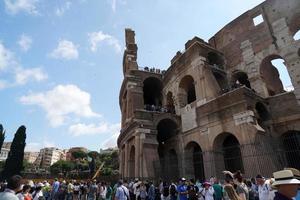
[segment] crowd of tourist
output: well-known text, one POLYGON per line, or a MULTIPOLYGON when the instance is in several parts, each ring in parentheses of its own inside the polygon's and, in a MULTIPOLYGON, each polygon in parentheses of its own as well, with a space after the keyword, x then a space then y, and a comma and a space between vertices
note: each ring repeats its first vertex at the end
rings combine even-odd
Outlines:
POLYGON ((208 180, 203 182, 182 178, 177 182, 173 181, 167 182, 162 180, 156 184, 150 181, 141 181, 137 179, 131 181, 119 180, 116 184, 112 185, 109 183, 96 181, 96 180, 86 182, 73 180, 69 181, 60 181, 56 179, 51 182, 46 181, 34 183, 33 181, 28 181, 22 180, 22 177, 17 175, 10 178, 7 182, 1 183, 1 187, 0 200, 293 200, 300 200, 300 172, 296 169, 289 168, 273 173, 274 178, 266 179, 261 175, 257 175, 256 177, 249 180, 244 179, 241 172, 232 173, 228 171, 224 171, 225 178, 222 184, 216 177, 212 177, 208 180))

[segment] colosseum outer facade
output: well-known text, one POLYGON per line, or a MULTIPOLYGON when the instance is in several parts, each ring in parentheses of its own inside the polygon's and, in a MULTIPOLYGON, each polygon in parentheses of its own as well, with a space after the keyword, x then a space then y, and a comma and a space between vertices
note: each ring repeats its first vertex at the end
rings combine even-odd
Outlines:
POLYGON ((270 177, 272 172, 286 166, 300 168, 300 40, 295 40, 294 36, 300 30, 300 0, 268 0, 243 14, 227 25, 206 42, 196 37, 186 42, 184 52, 179 52, 172 58, 170 67, 164 71, 147 67, 141 68, 137 62, 137 46, 135 42, 135 32, 129 28, 125 30, 126 44, 123 60, 123 67, 124 79, 121 87, 119 99, 122 115, 122 128, 118 140, 118 145, 120 152, 120 172, 123 178, 159 178, 176 179, 180 177, 204 179, 214 175, 220 176, 222 170, 242 170, 248 178, 260 173, 270 177), (291 80, 294 90, 286 92, 279 77, 278 71, 273 65, 271 61, 278 58, 283 59, 291 80), (262 18, 262 22, 257 24, 253 21, 258 18, 262 18))

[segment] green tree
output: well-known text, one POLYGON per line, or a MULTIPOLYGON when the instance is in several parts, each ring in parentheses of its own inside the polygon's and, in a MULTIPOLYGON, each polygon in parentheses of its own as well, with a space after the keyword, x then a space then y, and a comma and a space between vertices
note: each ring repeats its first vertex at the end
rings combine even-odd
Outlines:
POLYGON ((73 152, 72 153, 72 157, 76 159, 82 159, 87 157, 87 153, 86 153, 82 151, 75 151, 73 152))
POLYGON ((4 169, 2 172, 2 179, 7 179, 12 176, 15 175, 20 175, 23 168, 24 150, 26 143, 25 144, 26 136, 26 127, 22 125, 23 126, 20 126, 15 134, 14 138, 12 142, 11 148, 6 161, 4 169))
POLYGON ((50 169, 51 174, 56 175, 60 173, 64 173, 65 174, 69 172, 75 168, 75 166, 73 162, 69 161, 60 160, 58 161, 51 166, 50 169))
POLYGON ((0 125, 0 152, 1 154, 1 150, 5 137, 5 131, 1 123, 0 125))

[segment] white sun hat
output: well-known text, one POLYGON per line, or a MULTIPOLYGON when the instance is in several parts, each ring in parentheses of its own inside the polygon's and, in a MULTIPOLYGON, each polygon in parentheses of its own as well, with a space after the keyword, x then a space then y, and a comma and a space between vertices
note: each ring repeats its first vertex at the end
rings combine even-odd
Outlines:
POLYGON ((280 185, 295 184, 300 184, 300 181, 296 178, 291 170, 282 170, 280 171, 274 172, 273 174, 275 181, 275 182, 271 185, 275 187, 280 185))

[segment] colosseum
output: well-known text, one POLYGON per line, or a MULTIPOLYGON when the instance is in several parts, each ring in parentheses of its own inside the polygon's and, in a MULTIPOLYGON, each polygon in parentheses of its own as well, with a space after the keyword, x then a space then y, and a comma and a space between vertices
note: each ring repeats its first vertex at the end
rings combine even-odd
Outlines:
POLYGON ((270 177, 272 172, 286 166, 300 168, 300 40, 294 37, 299 34, 300 24, 300 0, 268 0, 243 14, 228 24, 206 42, 200 38, 195 37, 185 43, 185 50, 177 52, 167 70, 139 66, 137 62, 137 52, 138 48, 135 42, 135 32, 129 28, 125 30, 126 47, 123 59, 123 70, 124 78, 120 91, 119 100, 122 116, 122 126, 118 141, 118 145, 120 152, 120 172, 123 178, 131 178, 138 177, 143 179, 150 178, 176 179, 180 177, 195 178, 202 180, 211 176, 221 176, 223 170, 240 170, 248 177, 252 177, 259 173, 270 177), (292 85, 289 89, 284 87, 280 79, 279 72, 272 62, 276 59, 282 59, 291 80, 292 85))

